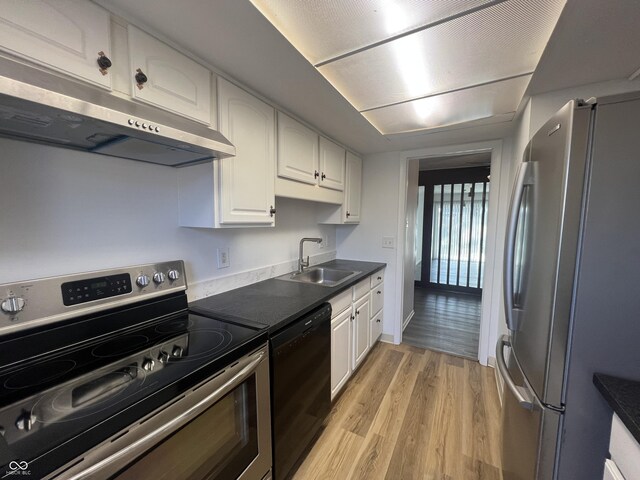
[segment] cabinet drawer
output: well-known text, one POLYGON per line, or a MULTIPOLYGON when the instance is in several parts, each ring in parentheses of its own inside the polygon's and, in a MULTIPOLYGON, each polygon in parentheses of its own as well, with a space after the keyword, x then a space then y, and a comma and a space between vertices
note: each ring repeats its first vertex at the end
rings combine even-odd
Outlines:
POLYGON ((370 282, 368 278, 363 280, 357 284, 353 287, 353 301, 356 301, 360 299, 365 295, 369 293, 370 287, 370 282))
POLYGON ((370 276, 370 288, 372 289, 384 281, 384 270, 382 270, 370 276))
POLYGON ((370 323, 370 341, 369 343, 371 348, 377 342, 382 333, 383 317, 383 312, 381 311, 377 314, 372 316, 370 323))
POLYGON ((613 460, 626 480, 640 480, 640 445, 631 434, 618 416, 614 413, 612 424, 610 446, 610 453, 613 460))
POLYGON ((334 318, 348 308, 350 308, 352 303, 352 289, 349 289, 329 299, 332 309, 332 318, 334 318))
POLYGON ((130 69, 133 97, 138 100, 193 119, 209 125, 211 121, 211 71, 151 36, 129 24, 128 32, 130 55, 130 69), (146 82, 141 84, 142 88, 138 88, 138 83, 135 78, 139 68, 147 78, 146 82))
POLYGON ((384 292, 384 284, 382 283, 371 290, 371 310, 373 316, 380 311, 383 306, 384 292))
POLYGON ((66 74, 111 90, 111 75, 108 69, 103 76, 98 64, 99 52, 103 53, 114 62, 118 61, 111 56, 110 27, 110 15, 107 11, 88 1, 58 0, 54 2, 42 0, 31 0, 27 1, 3 1, 0 10, 0 49, 66 74))
POLYGON ((625 480, 624 476, 621 473, 617 466, 612 460, 606 459, 605 462, 605 466, 603 480, 625 480))

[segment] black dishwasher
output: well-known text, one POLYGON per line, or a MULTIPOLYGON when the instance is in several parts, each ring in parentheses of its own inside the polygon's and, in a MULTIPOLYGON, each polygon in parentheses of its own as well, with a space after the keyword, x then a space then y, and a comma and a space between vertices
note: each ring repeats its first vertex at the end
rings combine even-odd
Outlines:
POLYGON ((271 353, 273 464, 274 480, 284 480, 291 475, 321 428, 331 408, 330 388, 330 379, 331 333, 330 329, 331 309, 330 304, 324 304, 271 337, 271 353))

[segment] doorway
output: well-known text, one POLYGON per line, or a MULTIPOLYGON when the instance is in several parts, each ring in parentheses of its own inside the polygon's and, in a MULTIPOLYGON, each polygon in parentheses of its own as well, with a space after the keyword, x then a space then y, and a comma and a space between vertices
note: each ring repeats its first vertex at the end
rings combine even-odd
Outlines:
MULTIPOLYGON (((485 268, 485 256, 490 188, 490 152, 483 155, 463 156, 456 161, 463 164, 475 163, 484 165, 468 168, 452 168, 420 171, 415 242, 416 261, 415 270, 414 316, 403 332, 403 341, 409 344, 474 359, 478 359, 478 349, 482 308, 482 288, 485 268)), ((452 159, 447 157, 449 165, 452 159)))

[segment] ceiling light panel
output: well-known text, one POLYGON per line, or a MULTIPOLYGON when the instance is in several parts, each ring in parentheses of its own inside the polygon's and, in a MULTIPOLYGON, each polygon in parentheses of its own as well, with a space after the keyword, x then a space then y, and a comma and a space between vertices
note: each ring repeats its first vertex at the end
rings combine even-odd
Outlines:
POLYGON ((515 112, 532 76, 528 75, 486 85, 430 97, 364 112, 364 117, 384 135, 421 130, 434 129, 462 123, 479 121, 493 117, 498 119, 503 115, 515 112))
MULTIPOLYGON (((358 53, 321 66, 319 70, 354 107, 361 111, 431 95, 533 72, 549 39, 566 0, 509 0, 358 53)), ((324 33, 328 38, 335 34, 330 28, 324 33)))
POLYGON ((250 0, 260 11, 311 63, 315 65, 416 29, 459 15, 464 12, 489 4, 495 3, 496 0, 440 0, 436 1, 418 0, 250 0))

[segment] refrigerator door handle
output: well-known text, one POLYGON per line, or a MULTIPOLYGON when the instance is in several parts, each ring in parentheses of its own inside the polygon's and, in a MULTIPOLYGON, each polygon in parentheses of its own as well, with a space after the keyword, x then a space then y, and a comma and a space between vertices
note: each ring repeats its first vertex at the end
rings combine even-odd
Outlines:
POLYGON ((499 371, 505 383, 516 399, 523 408, 530 410, 534 409, 534 400, 532 395, 527 388, 516 385, 509 373, 504 356, 504 347, 511 347, 511 343, 509 337, 506 335, 502 335, 498 340, 496 347, 496 363, 499 371))
POLYGON ((515 248, 517 230, 520 207, 522 201, 524 189, 530 162, 523 162, 520 167, 517 176, 511 200, 509 215, 507 221, 507 231, 504 260, 503 265, 503 292, 505 307, 505 314, 507 327, 511 331, 516 331, 517 329, 513 316, 514 303, 513 298, 514 292, 513 275, 515 248))

